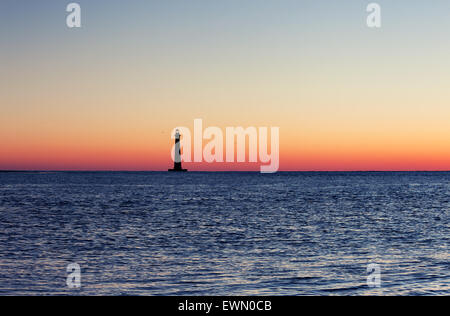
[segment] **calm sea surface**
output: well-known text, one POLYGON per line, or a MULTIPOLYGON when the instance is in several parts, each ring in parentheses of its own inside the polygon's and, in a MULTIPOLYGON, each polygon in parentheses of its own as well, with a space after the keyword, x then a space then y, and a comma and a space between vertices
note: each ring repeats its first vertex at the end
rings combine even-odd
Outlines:
POLYGON ((360 295, 372 294, 401 295, 450 294, 450 173, 281 173, 274 175, 263 175, 256 173, 189 173, 183 174, 106 172, 102 173, 0 173, 0 295, 18 294, 133 295, 360 295), (66 287, 66 266, 77 262, 81 267, 81 290, 71 290, 66 287), (371 288, 366 285, 368 263, 380 264, 381 271, 381 288, 371 288))

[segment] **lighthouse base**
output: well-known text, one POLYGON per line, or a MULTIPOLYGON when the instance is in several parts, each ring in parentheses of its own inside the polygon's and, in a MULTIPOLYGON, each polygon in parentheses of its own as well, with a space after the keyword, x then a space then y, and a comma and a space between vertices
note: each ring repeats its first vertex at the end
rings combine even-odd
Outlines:
POLYGON ((170 172, 187 172, 187 169, 183 169, 182 167, 182 163, 180 162, 175 162, 174 164, 174 168, 172 169, 167 170, 170 172))

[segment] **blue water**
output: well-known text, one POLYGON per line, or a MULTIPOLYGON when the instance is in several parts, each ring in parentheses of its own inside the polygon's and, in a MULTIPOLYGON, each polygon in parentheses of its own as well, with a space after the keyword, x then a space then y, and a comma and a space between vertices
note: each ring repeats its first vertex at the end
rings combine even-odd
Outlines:
POLYGON ((0 295, 18 294, 23 295, 63 294, 86 295, 366 295, 417 295, 450 294, 450 173, 281 173, 274 175, 263 175, 256 173, 189 173, 185 174, 104 172, 100 173, 0 173, 0 295), (81 266, 81 289, 68 289, 66 266, 75 262, 81 266), (381 271, 381 288, 372 288, 366 284, 368 263, 379 264, 381 271))

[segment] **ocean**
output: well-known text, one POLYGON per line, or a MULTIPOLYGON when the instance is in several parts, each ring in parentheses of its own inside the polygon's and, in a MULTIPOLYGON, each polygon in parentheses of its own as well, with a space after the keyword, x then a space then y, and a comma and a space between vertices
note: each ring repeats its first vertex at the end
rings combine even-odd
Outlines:
POLYGON ((0 295, 361 295, 450 295, 450 172, 358 172, 278 173, 272 175, 253 173, 87 172, 27 172, 21 173, 0 173, 0 295), (68 264, 80 265, 80 288, 68 288, 68 264), (379 287, 369 286, 367 280, 371 272, 367 270, 369 263, 379 266, 379 287))

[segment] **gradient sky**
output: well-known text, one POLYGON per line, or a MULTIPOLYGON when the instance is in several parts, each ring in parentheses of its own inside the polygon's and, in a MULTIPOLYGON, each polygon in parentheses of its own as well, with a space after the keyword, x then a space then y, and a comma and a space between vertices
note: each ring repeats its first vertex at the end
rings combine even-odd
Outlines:
MULTIPOLYGON (((193 127, 194 118, 202 118, 205 126, 280 126, 280 170, 450 170, 450 2, 446 0, 423 1, 419 0, 378 1, 382 8, 382 29, 369 29, 366 25, 366 5, 372 1, 288 0, 134 0, 124 1, 112 0, 76 1, 82 6, 82 29, 67 29, 65 6, 72 1, 49 1, 1 0, 0 5, 0 169, 43 170, 165 170, 170 167, 171 131, 176 126, 193 127)), ((259 165, 204 165, 186 165, 190 170, 259 170, 259 165)))

